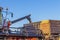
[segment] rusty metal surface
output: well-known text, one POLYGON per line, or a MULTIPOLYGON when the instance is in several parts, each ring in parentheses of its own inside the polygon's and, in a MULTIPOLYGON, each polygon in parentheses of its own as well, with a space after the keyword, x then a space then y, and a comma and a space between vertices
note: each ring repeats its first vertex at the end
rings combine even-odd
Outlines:
POLYGON ((50 23, 51 33, 60 33, 60 20, 50 20, 50 23))

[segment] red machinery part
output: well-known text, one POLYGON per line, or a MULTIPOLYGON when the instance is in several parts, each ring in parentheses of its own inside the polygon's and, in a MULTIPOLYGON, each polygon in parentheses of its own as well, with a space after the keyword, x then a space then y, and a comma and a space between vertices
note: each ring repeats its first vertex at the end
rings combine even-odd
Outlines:
POLYGON ((8 21, 7 25, 8 27, 9 28, 11 24, 11 21, 8 21))

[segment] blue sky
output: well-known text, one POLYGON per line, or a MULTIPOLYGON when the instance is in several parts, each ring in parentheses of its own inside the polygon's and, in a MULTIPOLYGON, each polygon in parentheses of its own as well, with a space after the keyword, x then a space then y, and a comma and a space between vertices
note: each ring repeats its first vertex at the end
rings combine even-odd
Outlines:
MULTIPOLYGON (((9 20, 13 20, 19 18, 20 18, 26 15, 31 14, 31 18, 33 22, 37 22, 43 20, 50 20, 48 19, 55 20, 60 20, 60 0, 0 0, 0 6, 4 7, 4 8, 8 7, 10 9, 8 10, 14 13, 14 17, 13 18, 9 17, 11 19, 9 20)), ((23 20, 19 22, 12 25, 13 26, 15 27, 16 25, 16 27, 23 26, 23 24, 25 24, 29 22, 25 19, 26 20, 23 20)))

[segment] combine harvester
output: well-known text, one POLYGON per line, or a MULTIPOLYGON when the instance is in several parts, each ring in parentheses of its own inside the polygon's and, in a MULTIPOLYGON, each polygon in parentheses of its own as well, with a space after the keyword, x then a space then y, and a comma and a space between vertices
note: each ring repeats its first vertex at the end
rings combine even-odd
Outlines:
MULTIPOLYGON (((3 11, 3 8, 2 7, 0 7, 0 40, 42 40, 43 39, 43 35, 41 31, 38 31, 41 32, 40 35, 32 33, 31 35, 27 32, 25 30, 27 30, 27 29, 25 29, 27 27, 25 26, 25 28, 24 27, 21 27, 21 28, 14 28, 17 29, 17 30, 20 29, 20 31, 15 31, 16 33, 12 33, 12 30, 10 29, 10 27, 13 24, 22 20, 27 19, 29 21, 29 23, 32 23, 31 18, 30 17, 31 15, 28 15, 21 18, 18 18, 19 19, 13 20, 13 21, 10 21, 9 18, 7 18, 7 16, 8 14, 11 14, 11 17, 13 17, 13 13, 12 12, 8 12, 8 8, 6 8, 6 11, 3 11), (2 12, 5 12, 6 13, 6 16, 4 16, 2 12), (34 35, 33 34, 34 34, 34 35), (32 35, 32 36, 31 36, 32 35)), ((14 29, 13 26, 12 29, 14 29)), ((35 30, 35 29, 34 29, 35 30)))

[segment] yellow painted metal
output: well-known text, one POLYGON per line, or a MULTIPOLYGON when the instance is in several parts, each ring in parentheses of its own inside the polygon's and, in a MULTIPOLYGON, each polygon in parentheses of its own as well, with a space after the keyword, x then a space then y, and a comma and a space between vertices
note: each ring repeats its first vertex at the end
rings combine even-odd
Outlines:
POLYGON ((59 40, 60 40, 60 36, 59 35, 59 40))
POLYGON ((49 20, 43 20, 42 22, 41 20, 40 27, 40 31, 41 29, 43 33, 43 35, 44 33, 46 38, 50 37, 50 24, 49 20))

